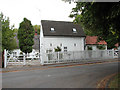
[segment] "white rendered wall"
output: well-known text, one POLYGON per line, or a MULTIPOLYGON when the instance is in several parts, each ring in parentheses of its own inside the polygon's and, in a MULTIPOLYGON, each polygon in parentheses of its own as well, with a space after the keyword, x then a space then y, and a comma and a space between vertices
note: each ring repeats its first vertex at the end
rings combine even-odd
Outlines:
POLYGON ((67 51, 83 51, 84 49, 84 37, 66 37, 52 36, 45 36, 43 40, 44 41, 43 44, 44 48, 44 52, 46 52, 46 50, 50 50, 51 49, 54 53, 54 48, 57 48, 58 45, 62 50, 63 51, 64 51, 64 47, 67 47, 67 51), (52 45, 53 46, 50 45, 51 43, 52 45), (76 46, 73 45, 76 44, 76 46), (62 47, 61 45, 62 43, 62 47))

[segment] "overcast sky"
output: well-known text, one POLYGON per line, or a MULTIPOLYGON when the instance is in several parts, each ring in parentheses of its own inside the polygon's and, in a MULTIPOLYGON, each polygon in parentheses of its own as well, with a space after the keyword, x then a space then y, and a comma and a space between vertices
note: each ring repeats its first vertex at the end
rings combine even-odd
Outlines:
POLYGON ((48 20, 65 21, 72 21, 74 20, 68 17, 73 7, 75 7, 75 3, 71 3, 71 4, 63 2, 62 0, 0 0, 0 12, 3 12, 4 15, 10 18, 10 23, 11 25, 15 24, 16 29, 17 28, 19 27, 19 23, 22 22, 24 17, 29 18, 27 19, 31 20, 32 24, 35 25, 35 24, 40 25, 40 21, 41 19, 44 20, 48 20))

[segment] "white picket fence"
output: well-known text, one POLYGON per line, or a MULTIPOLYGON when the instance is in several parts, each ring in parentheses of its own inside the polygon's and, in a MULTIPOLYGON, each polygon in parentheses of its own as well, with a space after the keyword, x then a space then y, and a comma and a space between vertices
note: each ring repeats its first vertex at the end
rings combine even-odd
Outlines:
POLYGON ((117 53, 113 50, 99 50, 95 51, 91 50, 88 51, 88 50, 84 51, 78 51, 64 52, 57 52, 44 54, 43 57, 44 61, 41 63, 46 64, 61 63, 76 62, 84 62, 91 61, 102 60, 109 59, 118 58, 118 53, 117 53))
POLYGON ((99 50, 95 51, 91 50, 87 51, 89 50, 83 51, 78 51, 62 52, 47 53, 37 54, 38 55, 34 54, 29 57, 33 57, 32 58, 28 58, 25 54, 21 55, 14 56, 9 53, 5 50, 4 57, 4 67, 6 68, 7 65, 40 65, 40 64, 42 65, 47 64, 62 63, 77 62, 86 62, 90 61, 103 60, 109 59, 118 58, 118 52, 113 50, 99 50))

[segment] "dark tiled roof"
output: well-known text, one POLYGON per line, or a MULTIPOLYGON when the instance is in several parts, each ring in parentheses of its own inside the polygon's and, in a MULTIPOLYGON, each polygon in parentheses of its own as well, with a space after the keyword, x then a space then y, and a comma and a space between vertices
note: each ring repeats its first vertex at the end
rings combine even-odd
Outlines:
POLYGON ((97 42, 98 37, 96 36, 86 36, 86 44, 99 45, 107 45, 107 43, 103 40, 102 40, 99 42, 97 42))
POLYGON ((80 37, 84 37, 85 36, 85 32, 84 34, 82 27, 81 29, 80 25, 76 24, 74 24, 71 22, 57 21, 53 21, 43 20, 41 21, 42 25, 43 31, 44 36, 67 36, 80 37), (77 31, 77 33, 73 33, 72 29, 75 28, 77 31), (51 28, 54 28, 56 30, 54 32, 50 31, 51 28))

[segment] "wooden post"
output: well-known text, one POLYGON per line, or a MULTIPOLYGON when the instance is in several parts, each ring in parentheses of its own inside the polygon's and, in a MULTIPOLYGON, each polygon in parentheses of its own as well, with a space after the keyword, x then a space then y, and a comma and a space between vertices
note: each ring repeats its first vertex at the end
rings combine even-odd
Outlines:
POLYGON ((112 50, 112 58, 114 58, 114 52, 116 51, 112 50))
MULTIPOLYGON (((44 57, 42 52, 41 54, 40 52, 40 57, 41 63, 40 61, 41 65, 44 65, 43 57, 44 57)), ((48 54, 46 53, 44 53, 44 54, 48 54)))
POLYGON ((7 53, 5 48, 4 53, 4 68, 8 67, 7 66, 7 53))
POLYGON ((27 54, 23 54, 23 61, 25 66, 26 64, 26 57, 25 59, 26 55, 27 54))

